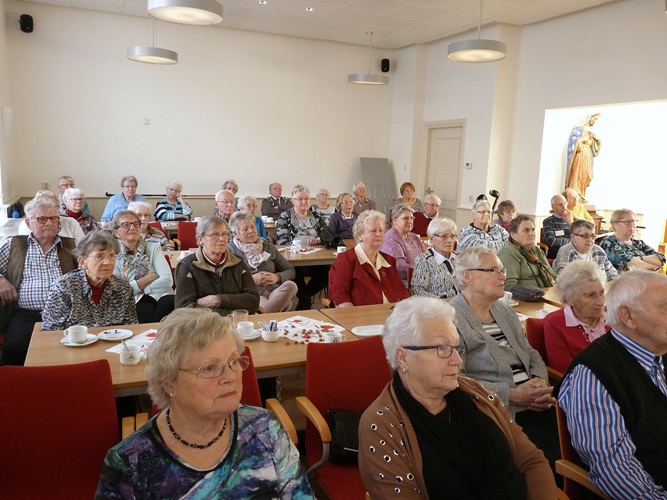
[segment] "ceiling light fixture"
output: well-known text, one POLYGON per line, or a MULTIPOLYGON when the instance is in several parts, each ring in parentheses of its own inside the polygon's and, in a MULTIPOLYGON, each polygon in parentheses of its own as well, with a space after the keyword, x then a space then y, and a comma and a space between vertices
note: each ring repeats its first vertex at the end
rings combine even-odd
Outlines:
POLYGON ((368 55, 368 72, 366 73, 348 74, 348 83, 368 85, 385 85, 389 83, 389 80, 387 76, 374 74, 371 73, 372 48, 373 32, 367 32, 370 37, 370 41, 368 55))
POLYGON ((223 9, 222 5, 218 2, 214 0, 147 0, 148 12, 151 16, 165 21, 182 24, 195 25, 209 25, 218 23, 222 21, 223 9))
POLYGON ((311 13, 315 11, 315 8, 313 7, 305 7, 304 10, 306 12, 311 13))
POLYGON ((488 62, 494 62, 505 58, 507 48, 505 43, 496 40, 480 39, 482 12, 482 0, 480 0, 479 19, 477 30, 477 39, 473 39, 463 40, 450 44, 448 48, 448 57, 454 61, 471 63, 488 62))
POLYGON ((154 23, 154 19, 151 19, 151 46, 134 46, 128 47, 126 55, 128 59, 138 62, 153 64, 159 64, 163 65, 174 64, 178 63, 178 55, 176 52, 169 50, 155 47, 154 23))

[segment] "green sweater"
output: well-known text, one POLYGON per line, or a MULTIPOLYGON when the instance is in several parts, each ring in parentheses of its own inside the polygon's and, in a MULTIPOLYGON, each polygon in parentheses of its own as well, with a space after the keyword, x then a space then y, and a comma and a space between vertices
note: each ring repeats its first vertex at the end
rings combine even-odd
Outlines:
MULTIPOLYGON (((519 247, 511 242, 510 242, 498 252, 498 256, 502 263, 506 271, 505 290, 510 290, 516 285, 530 285, 542 288, 553 286, 553 284, 548 282, 545 278, 539 267, 536 263, 529 262, 521 253, 519 247)), ((546 257, 541 249, 536 245, 531 250, 546 267, 554 280, 556 276, 548 262, 546 257)))

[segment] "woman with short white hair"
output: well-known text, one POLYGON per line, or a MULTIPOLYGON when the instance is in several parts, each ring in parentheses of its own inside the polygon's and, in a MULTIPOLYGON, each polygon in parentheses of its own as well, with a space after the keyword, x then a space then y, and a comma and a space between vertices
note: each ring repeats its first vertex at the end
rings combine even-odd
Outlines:
POLYGON ((416 295, 439 298, 450 298, 457 294, 453 272, 453 268, 455 256, 453 251, 456 244, 458 231, 455 222, 446 218, 432 219, 427 228, 427 234, 431 247, 415 259, 414 268, 410 289, 411 295, 416 295))
POLYGON ((496 252, 506 245, 509 239, 509 235, 507 231, 497 224, 491 223, 492 213, 491 205, 488 201, 483 199, 476 202, 472 207, 471 212, 473 219, 472 223, 462 228, 459 237, 457 250, 460 251, 479 245, 486 246, 496 251, 496 252))
POLYGON ((131 211, 137 214, 141 224, 140 231, 140 237, 147 243, 159 243, 163 251, 173 251, 174 249, 170 241, 162 230, 149 225, 152 209, 151 204, 145 201, 136 201, 129 204, 127 210, 131 211))
POLYGON ((179 181, 173 180, 166 185, 166 197, 156 204, 155 217, 155 221, 176 221, 183 220, 188 221, 191 219, 192 211, 191 207, 182 199, 183 184, 179 181))
POLYGON ((241 195, 238 199, 238 210, 245 213, 249 214, 253 216, 257 233, 261 238, 268 241, 268 236, 263 222, 261 217, 254 215, 257 205, 257 201, 255 197, 250 195, 241 195))
POLYGON ((85 204, 85 196, 82 190, 77 188, 67 188, 62 195, 63 203, 65 204, 66 208, 64 215, 66 217, 70 217, 77 221, 85 235, 89 233, 89 232, 101 229, 101 226, 91 214, 85 213, 83 209, 85 204))

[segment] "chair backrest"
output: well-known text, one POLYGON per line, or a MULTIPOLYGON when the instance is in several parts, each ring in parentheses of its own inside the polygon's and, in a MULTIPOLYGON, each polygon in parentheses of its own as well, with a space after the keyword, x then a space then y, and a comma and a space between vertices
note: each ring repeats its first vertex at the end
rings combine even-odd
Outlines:
MULTIPOLYGON (((392 376, 386 357, 381 337, 376 336, 350 342, 309 344, 307 348, 306 369, 306 395, 328 421, 328 409, 333 408, 358 412, 365 411, 372 402, 377 398, 392 376)), ((306 448, 310 465, 316 463, 322 455, 322 445, 319 435, 313 426, 307 421, 306 430, 306 448)))
POLYGON ((169 238, 168 234, 167 233, 162 227, 161 223, 156 221, 152 221, 154 222, 149 222, 148 225, 152 227, 160 230, 165 236, 165 237, 169 238))
POLYGON ((183 221, 178 221, 178 234, 177 236, 181 243, 181 250, 187 250, 191 248, 195 248, 198 246, 196 238, 196 232, 197 222, 183 221))
POLYGON ((0 366, 0 491, 3 498, 93 498, 107 451, 121 440, 110 368, 107 359, 78 364, 38 367, 0 366))
POLYGON ((526 319, 526 335, 529 343, 540 355, 545 363, 548 365, 548 361, 544 338, 543 318, 534 318, 530 317, 526 319))
POLYGON ((262 407, 262 402, 259 389, 258 381, 250 348, 246 346, 242 354, 249 357, 250 361, 249 367, 243 372, 242 376, 243 390, 242 389, 241 403, 246 405, 262 407))

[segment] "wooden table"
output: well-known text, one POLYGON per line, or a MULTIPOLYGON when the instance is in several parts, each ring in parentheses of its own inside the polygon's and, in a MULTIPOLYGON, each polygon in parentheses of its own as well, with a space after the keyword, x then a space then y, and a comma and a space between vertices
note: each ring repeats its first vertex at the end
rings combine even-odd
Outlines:
POLYGON ((562 305, 557 293, 556 287, 543 288, 544 292, 545 290, 544 300, 546 303, 551 304, 561 309, 562 305))
MULTIPOLYGON (((117 397, 146 393, 147 387, 146 376, 144 372, 146 364, 145 360, 134 366, 121 365, 118 354, 105 351, 118 343, 99 340, 87 346, 79 347, 68 347, 60 344, 64 331, 40 332, 38 325, 32 336, 25 363, 26 366, 37 366, 58 365, 78 363, 100 359, 107 359, 110 363, 113 385, 117 397)), ((259 338, 246 342, 250 348, 258 378, 266 378, 305 371, 306 351, 307 346, 282 338, 273 343, 268 343, 259 338)), ((282 320, 298 315, 329 323, 330 319, 317 310, 279 313, 270 313, 262 315, 251 315, 250 319, 255 322, 255 326, 259 328, 258 321, 282 320)), ((116 327, 130 330, 138 334, 150 329, 158 329, 159 323, 127 325, 116 327)), ((111 327, 100 327, 98 328, 89 328, 89 333, 96 334, 111 327)), ((354 341, 358 338, 346 331, 346 341, 354 341)))
POLYGON ((356 307, 322 309, 320 311, 334 322, 342 326, 349 331, 358 326, 377 325, 383 325, 391 312, 394 304, 381 304, 379 305, 355 306, 356 307))

